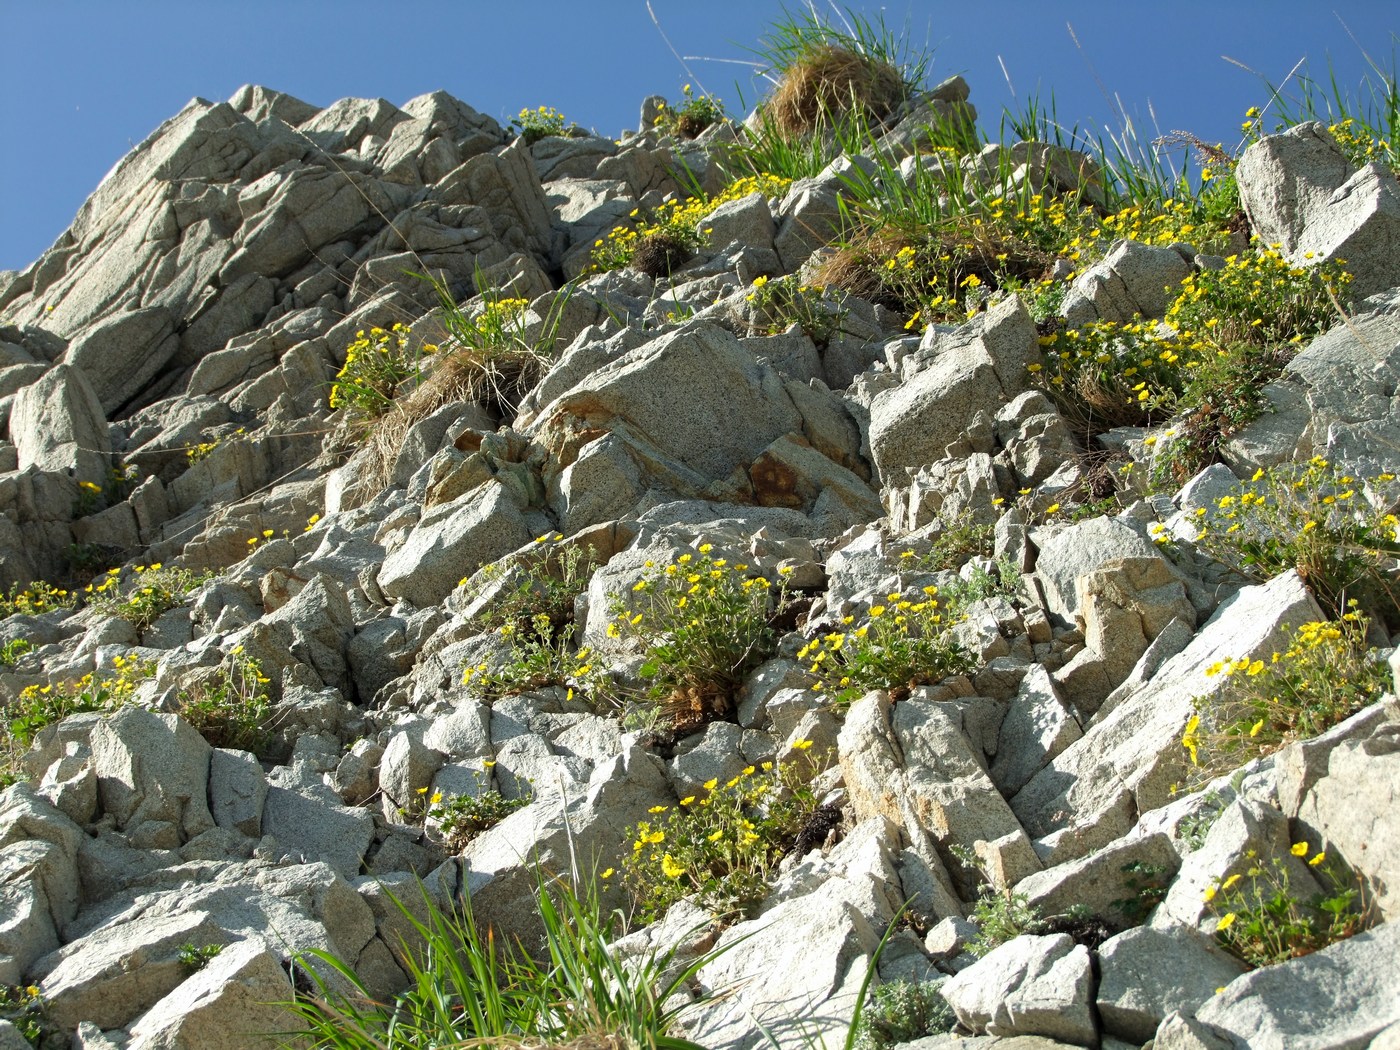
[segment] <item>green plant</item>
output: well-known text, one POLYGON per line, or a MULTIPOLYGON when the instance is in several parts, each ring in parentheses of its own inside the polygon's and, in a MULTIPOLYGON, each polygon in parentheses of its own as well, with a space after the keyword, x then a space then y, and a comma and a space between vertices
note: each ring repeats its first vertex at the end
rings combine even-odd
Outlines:
POLYGON ((818 679, 811 689, 827 694, 835 703, 848 703, 871 689, 889 690, 892 699, 901 699, 918 686, 935 683, 949 675, 973 671, 977 661, 951 636, 951 629, 961 618, 956 608, 944 607, 937 598, 938 588, 929 584, 912 598, 897 592, 886 595, 887 604, 872 604, 858 627, 853 616, 846 617, 842 629, 811 640, 796 654, 799 660, 809 661, 808 671, 818 679))
POLYGON ((334 410, 344 410, 357 425, 364 427, 386 413, 403 385, 420 377, 421 355, 431 355, 437 348, 432 344, 424 344, 415 351, 410 351, 409 331, 403 324, 395 323, 389 330, 377 327, 357 331, 355 340, 347 346, 345 360, 329 391, 329 407, 334 410))
POLYGON ((764 68, 763 75, 777 86, 761 108, 786 137, 804 136, 825 128, 845 115, 854 115, 867 125, 883 123, 924 83, 931 56, 914 46, 907 35, 891 32, 880 15, 873 18, 848 10, 835 12, 835 18, 824 17, 813 7, 795 12, 785 10, 753 50, 764 68))
POLYGON ((123 589, 121 569, 111 569, 99 584, 87 586, 89 608, 101 614, 125 620, 139 632, 147 630, 165 612, 182 604, 191 592, 214 576, 209 572, 200 573, 181 567, 165 567, 159 562, 148 565, 135 565, 123 589))
POLYGON ((646 702, 669 715, 678 727, 704 722, 731 711, 734 694, 751 670, 775 651, 777 637, 772 624, 790 605, 785 572, 780 570, 777 586, 744 564, 730 564, 727 559, 711 557, 712 544, 701 543, 693 554, 686 551, 665 567, 647 563, 643 576, 632 586, 633 601, 642 611, 630 613, 619 596, 613 596, 608 634, 616 638, 625 633, 640 640, 647 656, 639 672, 648 683, 646 702))
POLYGON ((1290 851, 1297 863, 1306 863, 1323 889, 1303 899, 1293 887, 1288 863, 1276 856, 1262 862, 1252 850, 1248 855, 1251 864, 1244 872, 1213 880, 1203 898, 1217 916, 1216 937, 1223 946, 1253 968, 1304 956, 1357 933, 1366 927, 1366 916, 1358 906, 1359 892, 1352 878, 1321 851, 1311 855, 1307 841, 1293 844, 1290 851))
POLYGON ((720 953, 711 951, 683 964, 670 952, 623 961, 609 949, 619 929, 618 916, 605 914, 591 883, 583 892, 539 874, 535 905, 544 930, 543 962, 474 921, 467 896, 458 899, 455 909, 443 911, 424 894, 424 918, 392 897, 423 947, 403 946, 400 957, 410 985, 389 1003, 377 1002, 348 964, 328 952, 310 951, 297 963, 316 985, 315 995, 300 995, 291 1005, 313 1047, 343 1050, 413 1050, 488 1042, 509 1046, 617 1046, 656 1050, 701 1050, 696 1045, 672 1034, 691 994, 675 994, 687 990, 695 973, 720 953))
POLYGON ((1366 649, 1366 620, 1353 609, 1337 621, 1310 622, 1290 631, 1287 648, 1266 659, 1223 659, 1206 668, 1206 675, 1227 679, 1217 695, 1199 698, 1181 739, 1192 763, 1207 773, 1222 771, 1273 751, 1292 741, 1314 737, 1379 699, 1390 686, 1389 670, 1366 649))
POLYGON ((481 613, 481 622, 494 627, 513 624, 522 629, 531 624, 537 615, 546 614, 554 631, 574 621, 574 602, 586 588, 599 563, 593 549, 581 543, 563 543, 563 534, 553 533, 537 537, 533 551, 511 564, 493 563, 480 569, 474 583, 464 578, 460 586, 474 586, 477 593, 509 573, 511 585, 496 596, 488 608, 481 613))
POLYGON ((911 550, 900 552, 901 568, 907 563, 922 572, 954 571, 960 569, 970 558, 991 556, 994 549, 994 526, 977 520, 971 509, 965 509, 949 517, 940 516, 939 525, 930 542, 928 550, 922 556, 911 550))
POLYGON ((739 200, 757 191, 767 197, 782 196, 792 179, 761 173, 736 180, 714 197, 698 192, 687 198, 665 201, 647 218, 642 218, 640 209, 634 209, 629 217, 635 224, 618 226, 595 242, 591 257, 593 271, 603 271, 635 265, 638 250, 652 255, 661 265, 647 264, 643 271, 660 277, 703 247, 709 234, 702 221, 723 204, 739 200))
POLYGON ((22 656, 33 649, 32 643, 23 638, 17 638, 7 641, 0 649, 0 667, 13 668, 22 656))
POLYGON ((1203 795, 1198 806, 1183 818, 1178 825, 1178 834, 1182 842, 1193 852, 1200 849, 1204 844, 1207 834, 1226 807, 1226 799, 1218 792, 1210 790, 1203 795))
POLYGON ((58 609, 70 609, 76 604, 77 594, 43 581, 31 581, 26 589, 20 590, 18 584, 12 584, 7 593, 0 594, 0 620, 15 615, 37 616, 58 609))
POLYGON ((1400 553, 1400 520, 1388 509, 1400 496, 1400 482, 1388 472, 1363 480, 1339 470, 1321 455, 1306 463, 1259 470, 1213 506, 1196 510, 1197 545, 1212 557, 1248 577, 1263 581, 1294 568, 1328 610, 1338 614, 1353 596, 1391 620, 1400 616, 1394 589, 1394 557, 1400 553))
MULTIPOLYGON (((494 826, 514 812, 530 803, 533 799, 526 794, 512 799, 505 798, 496 788, 488 786, 492 762, 488 762, 485 769, 476 771, 477 790, 475 794, 444 796, 442 792, 435 792, 427 799, 428 807, 426 817, 436 823, 438 832, 450 852, 459 853, 477 835, 494 826)), ((426 788, 419 791, 426 793, 426 788)))
POLYGON ((1152 911, 1165 898, 1172 877, 1165 866, 1138 860, 1124 864, 1120 870, 1124 876, 1124 885, 1128 892, 1128 896, 1112 901, 1112 907, 1121 915, 1128 926, 1137 926, 1145 922, 1152 911))
MULTIPOLYGON (((225 441, 240 438, 245 434, 247 428, 239 427, 226 436, 216 436, 206 442, 199 442, 186 448, 187 463, 191 466, 207 458, 214 450, 222 445, 225 441)), ((333 387, 333 395, 338 397, 340 392, 333 387)), ((358 338, 352 347, 357 346, 360 341, 358 338)), ((347 350, 347 366, 349 363, 349 350, 347 350)), ((331 407, 340 407, 333 403, 331 407)))
POLYGON ((13 986, 0 984, 0 1018, 14 1026, 25 1040, 34 1047, 55 1048, 68 1043, 57 1027, 48 1019, 46 1005, 40 988, 36 986, 13 986))
POLYGON ((1016 937, 1039 932, 1045 924, 1039 912, 1023 894, 1016 893, 1009 889, 999 890, 984 884, 968 918, 978 926, 978 934, 966 947, 971 953, 980 957, 1016 937))
POLYGON ((754 280, 751 291, 745 298, 753 307, 752 326, 767 334, 777 334, 796 323, 817 346, 824 347, 840 331, 849 312, 845 304, 846 294, 839 290, 830 294, 822 287, 802 283, 795 275, 774 280, 761 276, 754 280))
POLYGON ((180 946, 177 957, 178 962, 192 972, 197 972, 201 970, 222 951, 224 945, 216 943, 199 946, 191 942, 186 942, 180 946))
POLYGON ((268 687, 270 683, 257 660, 247 654, 241 646, 235 646, 217 668, 195 676, 179 693, 179 714, 213 746, 262 754, 269 743, 271 703, 268 687))
POLYGON ((952 1031, 957 1023, 956 1015, 942 996, 937 982, 916 982, 900 980, 876 986, 870 1001, 860 1019, 855 1046, 861 1050, 887 1050, 899 1044, 952 1031))
POLYGON ((654 121, 655 125, 674 132, 689 140, 697 137, 711 125, 726 118, 722 101, 709 94, 694 95, 691 84, 686 83, 682 89, 684 101, 674 109, 662 102, 661 111, 654 121))
POLYGON ((545 137, 567 135, 571 128, 563 114, 550 107, 542 105, 534 109, 524 108, 510 122, 512 126, 518 129, 526 144, 531 145, 545 137))
MULTIPOLYGON (((703 785, 703 792, 681 799, 676 807, 654 806, 655 820, 639 822, 631 853, 621 862, 625 879, 631 889, 642 923, 660 919, 675 902, 690 896, 719 916, 730 916, 764 897, 778 862, 794 845, 802 828, 818 807, 809 784, 814 767, 804 758, 781 765, 769 762, 747 767, 724 784, 712 779, 703 785)), ((810 741, 799 741, 796 746, 802 756, 812 746, 810 741)))
POLYGON ((155 663, 134 657, 117 655, 112 660, 113 669, 111 674, 88 673, 76 680, 41 686, 31 685, 24 688, 16 699, 5 711, 5 732, 11 743, 27 748, 41 729, 70 715, 87 712, 115 710, 131 699, 140 684, 154 673, 155 663))

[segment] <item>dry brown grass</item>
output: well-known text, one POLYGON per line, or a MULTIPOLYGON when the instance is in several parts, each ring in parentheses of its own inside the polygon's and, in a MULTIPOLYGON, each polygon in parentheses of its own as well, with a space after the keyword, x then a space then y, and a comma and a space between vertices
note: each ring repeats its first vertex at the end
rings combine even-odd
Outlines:
POLYGON ((826 44, 813 50, 787 68, 775 92, 764 104, 766 115, 778 130, 787 135, 798 136, 818 131, 835 118, 857 112, 870 123, 881 123, 891 116, 907 96, 907 86, 898 69, 883 61, 836 45, 826 44))

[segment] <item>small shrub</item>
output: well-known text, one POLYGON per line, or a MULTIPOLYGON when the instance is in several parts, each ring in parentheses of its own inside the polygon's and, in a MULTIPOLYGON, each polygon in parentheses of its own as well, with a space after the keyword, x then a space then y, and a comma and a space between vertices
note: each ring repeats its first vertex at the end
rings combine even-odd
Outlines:
POLYGON ((1338 470, 1323 457, 1317 455, 1307 463, 1260 470, 1211 507, 1197 510, 1198 546, 1215 559, 1250 578, 1263 581, 1294 568, 1328 610, 1339 614, 1349 597, 1357 597, 1390 619, 1400 616, 1400 606, 1394 593, 1394 555, 1400 548, 1400 522, 1387 508, 1400 499, 1400 482, 1389 472, 1364 480, 1338 470))
POLYGON ((665 567, 648 563, 643 575, 631 589, 644 611, 630 614, 615 595, 608 634, 616 638, 625 633, 640 640, 647 654, 640 673, 649 684, 645 699, 679 726, 699 724, 731 711, 734 693, 751 670, 775 651, 777 637, 771 623, 786 610, 790 601, 784 573, 776 586, 744 564, 730 564, 726 559, 711 557, 712 544, 702 543, 695 554, 683 553, 665 567))
POLYGON ((139 632, 145 631, 165 612, 182 604, 191 591, 211 579, 212 573, 199 573, 180 567, 165 567, 159 561, 149 566, 135 565, 123 588, 120 569, 111 569, 102 581, 85 589, 90 595, 88 602, 90 608, 101 614, 125 620, 139 632))
POLYGON ((994 551, 994 525, 977 521, 970 508, 950 517, 940 517, 939 528, 932 537, 928 551, 921 556, 912 551, 901 551, 901 568, 907 563, 913 565, 918 571, 927 572, 956 571, 973 557, 989 557, 994 551))
POLYGON ((1221 945, 1254 969, 1307 955, 1364 930, 1367 921, 1358 906, 1359 891, 1345 871, 1320 851, 1312 854, 1307 841, 1293 844, 1290 854, 1311 868, 1323 889, 1303 900, 1291 884, 1289 865, 1275 856, 1261 863, 1252 850, 1248 856, 1253 861, 1244 872, 1212 881, 1203 898, 1217 916, 1216 935, 1221 945))
POLYGON ((98 711, 114 711, 132 698, 140 684, 154 673, 155 663, 118 655, 112 659, 113 669, 111 674, 87 674, 72 682, 61 682, 51 685, 29 685, 22 690, 14 703, 5 710, 5 732, 12 744, 27 749, 41 729, 70 715, 98 711))
MULTIPOLYGON (((479 790, 473 795, 444 796, 441 792, 435 792, 428 799, 427 818, 434 821, 447 849, 452 853, 460 853, 473 838, 499 823, 513 812, 530 804, 532 798, 527 795, 508 800, 497 790, 487 786, 492 763, 487 763, 487 769, 475 772, 479 790)), ((427 789, 419 789, 425 795, 427 789)))
POLYGON ((1206 669, 1207 676, 1223 676, 1227 682, 1217 695, 1196 700, 1197 713, 1189 719, 1181 740, 1193 765, 1208 773, 1221 772, 1273 751, 1293 741, 1317 736, 1378 699, 1390 686, 1388 669, 1365 648, 1366 620, 1353 610, 1337 621, 1310 622, 1290 632, 1288 648, 1265 659, 1222 659, 1206 669))
POLYGON ((1127 926, 1138 926, 1145 922, 1153 910, 1165 898, 1171 879, 1166 866, 1140 861, 1131 861, 1120 869, 1124 876, 1124 885, 1130 895, 1112 902, 1113 909, 1119 913, 1127 926))
POLYGON ((8 1021, 31 1046, 48 1049, 68 1045, 67 1039, 56 1025, 49 1020, 45 1001, 39 986, 13 986, 0 984, 0 1020, 8 1021))
POLYGON ((945 677, 974 670, 977 661, 951 636, 950 629, 960 620, 957 611, 940 605, 937 587, 927 586, 911 598, 897 592, 887 595, 887 604, 871 605, 859 626, 854 626, 855 616, 847 617, 843 630, 830 632, 807 643, 797 654, 799 660, 808 661, 808 671, 818 679, 812 689, 826 694, 836 703, 848 703, 871 689, 889 690, 893 699, 901 699, 918 686, 935 683, 945 677))
POLYGON ((378 327, 357 331, 355 340, 346 348, 346 358, 330 389, 329 405, 332 410, 345 410, 356 424, 363 427, 386 413, 403 385, 420 377, 420 354, 430 354, 437 348, 428 343, 417 352, 411 351, 407 326, 397 323, 388 330, 378 327))
POLYGON ((595 666, 591 650, 587 646, 574 650, 573 643, 576 627, 572 622, 557 627, 546 613, 538 613, 524 625, 509 622, 498 629, 500 636, 510 643, 510 652, 503 661, 478 663, 464 667, 463 684, 487 699, 555 686, 567 686, 569 700, 575 699, 575 690, 580 690, 592 698, 604 692, 602 671, 595 666))
POLYGON ((900 980, 876 986, 869 1003, 861 1013, 854 1042, 855 1050, 884 1050, 928 1036, 951 1032, 957 1024, 956 1014, 942 996, 937 982, 915 982, 900 980))
POLYGON ((655 118, 655 124, 688 139, 694 139, 713 124, 726 118, 722 101, 708 94, 694 95, 690 83, 683 86, 683 102, 674 109, 663 104, 661 113, 655 118))
POLYGON ((510 122, 513 127, 517 129, 528 146, 546 137, 567 135, 571 127, 563 114, 550 107, 542 105, 534 109, 524 108, 510 122))
POLYGON ((1023 894, 1015 893, 1008 888, 1000 891, 989 885, 983 885, 969 917, 978 927, 978 936, 966 945, 969 952, 980 957, 1016 937, 1040 932, 1044 926, 1044 920, 1023 894))
POLYGON ((268 687, 270 683, 257 660, 246 654, 241 646, 236 646, 216 669, 197 677, 179 693, 179 714, 213 746, 262 754, 267 747, 270 734, 271 703, 268 687))
POLYGON ((646 234, 637 241, 632 251, 630 265, 639 272, 653 278, 667 277, 694 255, 696 248, 691 242, 697 239, 690 236, 681 236, 666 230, 656 230, 646 234))
MULTIPOLYGON (((208 441, 202 441, 190 446, 186 450, 187 463, 191 466, 207 458, 216 449, 228 441, 236 440, 243 437, 247 428, 239 427, 226 436, 216 436, 208 441)), ((333 395, 339 393, 333 389, 333 395)), ((349 355, 347 351, 347 365, 349 355)), ((331 407, 338 407, 334 403, 331 407)))
POLYGON ((757 191, 767 197, 781 196, 791 184, 791 179, 764 173, 737 179, 719 194, 712 196, 699 193, 684 200, 670 200, 661 204, 649 218, 641 218, 639 210, 635 208, 631 216, 636 225, 615 227, 606 237, 596 240, 591 256, 594 272, 636 266, 635 256, 640 246, 649 243, 648 251, 654 258, 659 252, 659 246, 669 246, 670 260, 657 269, 653 262, 647 262, 655 276, 661 276, 704 246, 708 234, 702 223, 708 215, 723 204, 739 200, 757 191))
POLYGON ((36 616, 58 609, 70 609, 76 604, 77 595, 69 590, 41 581, 31 581, 27 588, 20 590, 17 583, 12 585, 7 593, 0 594, 0 620, 16 614, 36 616))
MULTIPOLYGON (((482 589, 503 573, 512 573, 514 586, 496 597, 481 618, 486 625, 496 627, 512 623, 523 629, 539 614, 547 615, 554 630, 574 621, 575 601, 586 588, 599 563, 592 549, 581 543, 562 543, 562 533, 537 536, 533 552, 516 565, 494 563, 480 570, 475 585, 482 589)), ((460 585, 469 585, 465 578, 460 585)))
POLYGON ((32 643, 22 637, 9 640, 0 649, 0 667, 13 668, 22 656, 33 649, 32 643))
MULTIPOLYGON (((685 897, 694 897, 700 905, 722 916, 737 914, 766 895, 769 879, 817 806, 809 785, 811 765, 803 760, 778 766, 770 762, 748 767, 724 784, 712 779, 703 786, 704 794, 682 798, 676 807, 655 806, 656 820, 639 822, 631 854, 622 861, 624 877, 632 891, 640 919, 644 924, 660 919, 673 904, 685 897)), ((801 753, 812 746, 807 740, 796 745, 801 753)))
POLYGON ((846 294, 838 290, 830 295, 824 287, 802 283, 795 275, 774 280, 761 276, 756 278, 746 299, 753 307, 754 314, 751 324, 768 335, 778 334, 795 323, 818 347, 825 347, 841 329, 849 312, 845 304, 846 294))

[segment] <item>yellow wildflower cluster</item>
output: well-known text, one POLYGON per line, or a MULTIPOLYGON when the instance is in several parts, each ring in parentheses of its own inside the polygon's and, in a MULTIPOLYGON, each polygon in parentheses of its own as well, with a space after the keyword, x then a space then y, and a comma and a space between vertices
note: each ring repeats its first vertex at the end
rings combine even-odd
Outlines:
POLYGON ((180 567, 166 567, 158 562, 148 565, 135 565, 123 589, 121 569, 110 569, 97 583, 86 585, 89 607, 100 613, 128 621, 139 631, 148 629, 161 614, 181 604, 189 593, 210 578, 210 573, 199 573, 180 567))
POLYGON ((1383 664, 1372 659, 1365 644, 1366 620, 1354 608, 1337 620, 1310 621, 1289 632, 1289 645, 1267 657, 1224 658, 1206 668, 1205 675, 1226 681, 1217 694, 1197 699, 1197 712, 1188 720, 1181 742, 1193 766, 1202 767, 1207 775, 1218 773, 1296 740, 1314 737, 1380 698, 1389 685, 1383 664))
MULTIPOLYGON (((623 858, 621 865, 644 922, 659 919, 675 901, 693 894, 703 906, 724 914, 760 898, 766 891, 766 881, 816 805, 807 784, 814 767, 807 757, 780 765, 770 761, 747 766, 723 783, 716 777, 704 783, 699 790, 680 799, 674 807, 662 805, 651 807, 652 818, 638 823, 630 855, 623 858)), ((797 741, 793 748, 805 756, 812 742, 797 741)))
POLYGON ((156 663, 131 656, 113 656, 111 673, 88 672, 75 680, 66 680, 46 685, 30 685, 21 690, 16 702, 6 710, 4 723, 5 735, 23 747, 27 747, 41 729, 70 715, 85 712, 114 710, 131 700, 139 686, 154 673, 156 663))
POLYGON ((726 203, 739 200, 756 192, 768 197, 781 196, 791 184, 791 179, 765 174, 739 178, 714 197, 701 194, 685 199, 673 199, 662 203, 650 219, 641 218, 640 209, 634 209, 629 217, 636 222, 635 226, 618 226, 605 237, 595 241, 592 257, 594 271, 616 269, 628 265, 638 245, 649 236, 663 234, 694 251, 704 244, 709 231, 701 224, 714 210, 726 203))
POLYGON ((77 595, 64 588, 57 587, 44 581, 32 581, 27 588, 20 590, 17 585, 12 585, 8 592, 0 595, 0 620, 13 615, 39 615, 57 609, 68 609, 73 607, 77 600, 77 595))
POLYGON ((1338 122, 1330 124, 1328 130, 1351 162, 1358 165, 1374 162, 1393 168, 1400 160, 1390 140, 1372 134, 1371 129, 1350 116, 1338 122))
POLYGON ((913 687, 934 683, 949 675, 973 670, 977 661, 952 637, 951 628, 963 619, 958 610, 941 607, 936 586, 929 585, 909 597, 897 591, 886 595, 886 602, 873 604, 857 627, 855 615, 844 617, 841 629, 808 641, 796 655, 816 680, 811 690, 828 694, 835 702, 849 702, 870 689, 883 689, 905 695, 913 687))
MULTIPOLYGON (((332 409, 346 409, 365 420, 373 419, 386 411, 396 391, 403 382, 419 374, 417 357, 409 352, 409 331, 405 325, 396 322, 389 330, 377 327, 357 331, 355 340, 346 347, 346 361, 337 374, 330 390, 329 404, 332 409)), ((429 344, 421 348, 423 353, 432 353, 429 344)))

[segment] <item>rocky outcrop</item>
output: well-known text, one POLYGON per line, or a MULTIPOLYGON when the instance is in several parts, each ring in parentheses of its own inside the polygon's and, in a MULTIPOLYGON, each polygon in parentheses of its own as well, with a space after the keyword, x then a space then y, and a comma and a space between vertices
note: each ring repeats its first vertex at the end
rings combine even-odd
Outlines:
MULTIPOLYGON (((1301 263, 1344 254, 1371 299, 1300 350, 1265 394, 1275 409, 1229 435, 1216 462, 1178 491, 1148 491, 1115 469, 1159 440, 1136 427, 1081 434, 1044 378, 1052 327, 1162 318, 1184 277, 1219 263, 1184 245, 1102 244, 1051 319, 1002 294, 964 322, 907 333, 904 316, 852 296, 831 306, 839 332, 766 326, 751 298, 766 280, 805 279, 873 162, 849 155, 769 198, 755 191, 705 217, 706 242, 667 275, 587 271, 597 241, 691 187, 723 188, 716 150, 737 134, 517 137, 449 95, 344 100, 324 109, 253 86, 223 103, 195 100, 115 167, 51 250, 0 285, 0 587, 61 580, 69 593, 10 594, 0 624, 0 697, 24 781, 0 792, 0 985, 37 987, 59 1037, 87 1047, 251 1047, 294 1024, 275 1004, 334 974, 310 952, 332 952, 382 1001, 404 988, 419 901, 470 909, 502 941, 540 948, 540 876, 596 881, 605 908, 629 905, 621 872, 668 818, 729 783, 793 768, 811 804, 722 923, 690 897, 653 925, 615 929, 617 956, 696 962, 683 1029, 701 1045, 734 1048, 844 1040, 865 983, 934 982, 960 1028, 933 1046, 1356 1046, 1395 1037, 1397 704, 1374 689, 1341 724, 1209 782, 1195 765, 1197 722, 1235 675, 1258 674, 1302 624, 1326 618, 1306 569, 1252 582, 1207 561, 1197 520, 1257 470, 1324 456, 1360 479, 1346 497, 1384 517, 1400 428, 1393 174, 1352 166, 1317 125, 1252 145, 1236 172, 1253 229, 1301 263), (1364 905, 1352 937, 1308 956, 1251 970, 1222 943, 1213 895, 1268 866, 1308 896, 1328 877, 1317 854, 1349 866, 1364 905), (409 347, 420 370, 384 422, 365 430, 327 403, 338 368, 381 335, 409 347), (498 292, 523 300, 507 333, 533 343, 535 359, 484 380, 483 346, 462 346, 432 288, 404 271, 430 273, 470 317, 498 292), (687 677, 665 691, 664 668, 741 631, 746 594, 786 596, 719 686, 687 677), (729 572, 744 582, 718 626, 692 612, 729 572), (663 638, 642 640, 659 611, 655 579, 685 579, 663 638), (944 664, 877 677, 903 646, 944 664)), ((926 152, 930 118, 967 130, 967 86, 957 78, 901 108, 878 140, 912 183, 938 163, 974 198, 1007 173, 1027 189, 1105 204, 1101 175, 1086 156, 1038 142, 991 147, 956 162, 926 152)), ((1391 639, 1381 616, 1369 628, 1379 661, 1391 639)))

